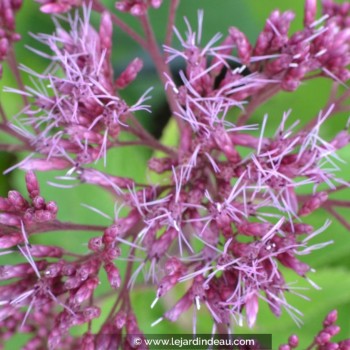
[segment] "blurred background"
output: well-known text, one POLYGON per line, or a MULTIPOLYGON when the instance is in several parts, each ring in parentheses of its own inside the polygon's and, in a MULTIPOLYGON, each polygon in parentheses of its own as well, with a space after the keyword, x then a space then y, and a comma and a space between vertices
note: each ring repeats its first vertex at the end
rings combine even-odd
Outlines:
MULTIPOLYGON (((325 233, 314 239, 314 243, 334 240, 334 244, 305 257, 304 261, 311 265, 316 271, 308 276, 323 289, 316 290, 292 272, 285 271, 286 280, 294 286, 307 289, 298 291, 309 297, 311 302, 291 294, 288 301, 303 313, 303 327, 299 328, 285 311, 278 320, 261 300, 257 326, 252 330, 235 326, 233 332, 238 333, 273 333, 274 350, 293 333, 299 334, 302 350, 312 341, 312 337, 321 327, 321 323, 328 312, 335 308, 339 310, 339 321, 342 331, 335 339, 350 337, 350 232, 334 219, 330 217, 332 224, 325 233)), ((237 26, 254 43, 270 12, 276 8, 283 10, 292 9, 296 14, 296 18, 292 24, 291 33, 301 28, 303 17, 303 1, 280 0, 248 0, 242 1, 222 0, 218 1, 206 0, 197 1, 181 0, 176 25, 182 34, 185 30, 183 15, 196 27, 198 9, 204 9, 203 45, 216 33, 221 32, 225 36, 229 26, 237 26)), ((164 142, 171 145, 176 141, 174 130, 168 122, 169 116, 161 84, 157 78, 151 59, 119 29, 115 27, 114 34, 113 65, 117 76, 136 55, 144 60, 144 67, 136 81, 123 91, 123 97, 130 102, 135 101, 149 86, 154 86, 151 103, 153 114, 138 114, 139 118, 146 128, 164 142)), ((110 225, 109 221, 79 204, 85 203, 113 216, 114 198, 97 188, 87 185, 81 185, 68 190, 47 185, 63 172, 38 173, 43 195, 47 200, 55 200, 59 206, 59 220, 106 225, 110 225)), ((271 136, 280 122, 284 111, 292 109, 290 123, 297 119, 301 119, 301 127, 317 114, 326 104, 330 87, 330 80, 317 79, 305 83, 294 93, 282 92, 257 110, 250 122, 260 124, 265 113, 269 115, 266 135, 271 136)), ((149 306, 155 298, 155 288, 137 287, 133 292, 133 304, 141 329, 145 333, 192 333, 192 311, 182 316, 176 325, 165 320, 152 329, 150 325, 175 303, 185 290, 172 291, 151 310, 149 306)), ((33 1, 26 1, 17 18, 17 31, 24 38, 14 46, 19 62, 39 72, 47 67, 48 62, 29 51, 26 47, 43 48, 28 33, 51 33, 54 29, 50 17, 40 13, 38 4, 33 1)), ((128 147, 110 152, 106 171, 116 175, 131 177, 140 182, 148 181, 150 174, 145 170, 152 151, 141 147, 128 147)), ((52 232, 33 237, 33 242, 59 245, 78 253, 87 252, 86 242, 94 233, 78 232, 52 232)), ((16 170, 5 176, 1 173, 27 155, 0 152, 0 195, 5 197, 10 189, 16 189, 25 194, 24 172, 16 170)), ((15 81, 5 63, 3 78, 0 82, 0 99, 8 116, 15 115, 22 108, 21 101, 17 96, 2 91, 4 86, 16 87, 15 81)), ((159 43, 163 43, 170 0, 164 0, 161 9, 151 11, 151 17, 159 43)), ((349 116, 345 114, 340 114, 328 121, 321 134, 327 141, 343 129, 349 116)), ((337 152, 346 163, 338 165, 343 169, 338 176, 350 181, 350 147, 337 152)), ((210 333, 212 325, 211 316, 202 308, 198 321, 198 333, 210 333)), ((322 226, 329 215, 322 209, 306 220, 317 228, 322 226)), ((26 335, 21 335, 6 344, 6 349, 19 349, 26 339, 26 335)), ((101 304, 103 315, 107 315, 114 298, 105 298, 101 304)), ((120 16, 141 33, 137 20, 126 15, 120 16)), ((343 191, 333 198, 348 199, 350 191, 343 191)), ((0 132, 0 142, 16 142, 0 132)), ((101 295, 105 292, 105 277, 101 276, 102 283, 98 291, 101 295)), ((18 261, 18 256, 6 256, 6 263, 12 263, 18 261)), ((183 62, 174 62, 172 69, 177 70, 183 68, 183 62)), ((96 27, 99 23, 99 16, 94 14, 91 21, 96 27)), ((105 5, 115 12, 113 1, 104 1, 105 5)), ((103 317, 93 323, 96 331, 103 321, 103 317)), ((348 218, 350 209, 344 209, 338 212, 348 218)), ((24 74, 25 84, 32 84, 24 74)), ((85 330, 77 327, 76 334, 85 330)), ((123 262, 119 265, 123 272, 123 262)), ((179 45, 175 38, 174 45, 179 45)), ((5 263, 2 257, 0 264, 5 263)))

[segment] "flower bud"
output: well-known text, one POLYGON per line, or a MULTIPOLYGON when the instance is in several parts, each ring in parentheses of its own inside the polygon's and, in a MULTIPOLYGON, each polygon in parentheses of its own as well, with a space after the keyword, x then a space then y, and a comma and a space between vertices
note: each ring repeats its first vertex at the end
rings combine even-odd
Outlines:
POLYGON ((105 271, 106 271, 109 282, 112 288, 116 289, 120 287, 121 283, 121 279, 119 271, 114 265, 113 263, 106 263, 104 266, 105 271))
POLYGON ((26 174, 25 178, 27 190, 30 197, 31 198, 33 199, 40 194, 40 191, 38 181, 36 176, 34 172, 32 171, 28 171, 26 174))
POLYGON ((297 335, 291 335, 288 340, 288 343, 289 345, 292 349, 297 347, 299 343, 299 339, 297 335))
POLYGON ((251 328, 253 327, 256 321, 258 310, 259 308, 258 297, 254 291, 247 296, 245 301, 246 311, 246 315, 247 319, 248 327, 251 328))
POLYGON ((308 215, 313 212, 320 207, 321 207, 324 202, 328 200, 328 196, 327 192, 319 192, 314 195, 308 200, 304 203, 303 207, 300 209, 299 214, 300 216, 304 216, 308 215))
POLYGON ((29 207, 29 205, 28 203, 18 191, 9 191, 8 196, 8 198, 11 204, 15 209, 20 210, 24 210, 29 207))
POLYGON ((129 85, 131 82, 135 80, 138 74, 142 68, 143 66, 143 61, 139 58, 135 58, 127 67, 118 78, 115 83, 115 85, 118 89, 122 89, 129 85))
POLYGON ((331 310, 333 311, 329 312, 325 319, 324 318, 323 324, 325 327, 329 326, 333 324, 337 321, 337 310, 331 310))
POLYGON ((305 1, 304 20, 304 24, 307 28, 309 26, 315 21, 317 9, 317 0, 307 0, 305 1))
POLYGON ((94 277, 87 280, 79 287, 78 291, 74 294, 73 299, 72 301, 73 305, 78 305, 82 304, 85 300, 89 299, 98 285, 99 281, 97 277, 94 277))

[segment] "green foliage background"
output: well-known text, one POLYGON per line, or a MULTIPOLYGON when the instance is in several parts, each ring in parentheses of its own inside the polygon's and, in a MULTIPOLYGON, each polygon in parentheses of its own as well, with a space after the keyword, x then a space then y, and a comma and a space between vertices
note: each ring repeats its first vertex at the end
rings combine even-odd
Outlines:
MULTIPOLYGON (((311 302, 292 296, 289 301, 304 313, 304 326, 299 329, 285 311, 279 320, 274 317, 263 302, 260 302, 260 310, 256 328, 252 330, 236 327, 234 331, 238 333, 272 333, 274 349, 278 349, 278 344, 285 342, 290 334, 295 333, 300 336, 302 350, 311 342, 313 335, 320 329, 321 323, 326 313, 335 308, 339 309, 339 324, 343 328, 337 339, 350 337, 350 272, 350 233, 333 218, 329 230, 314 240, 320 242, 334 240, 334 244, 312 254, 304 260, 318 271, 310 276, 323 290, 317 291, 290 271, 286 271, 286 281, 297 281, 300 286, 310 288, 301 292, 310 297, 311 302)), ((297 16, 292 26, 292 32, 302 27, 303 1, 279 0, 246 0, 242 1, 226 0, 182 0, 178 13, 177 26, 182 34, 185 29, 182 17, 186 15, 192 24, 196 26, 197 9, 202 8, 205 14, 203 44, 217 32, 226 33, 229 26, 237 26, 254 42, 268 15, 275 8, 295 10, 297 16)), ((60 173, 54 172, 39 174, 43 196, 48 200, 56 200, 59 206, 59 220, 108 225, 109 221, 81 206, 80 203, 89 204, 113 216, 114 198, 92 186, 84 185, 68 190, 56 188, 46 185, 46 181, 51 181, 60 173)), ((280 121, 284 111, 292 108, 292 120, 301 119, 301 126, 316 115, 326 104, 330 85, 329 81, 319 79, 305 83, 296 93, 281 93, 263 106, 253 116, 251 123, 261 123, 264 113, 269 115, 267 135, 271 135, 280 121)), ((119 73, 135 55, 145 58, 145 67, 138 80, 123 94, 126 99, 132 101, 151 85, 155 87, 152 103, 154 110, 160 107, 165 100, 159 83, 152 68, 152 63, 145 53, 118 29, 114 31, 113 65, 119 73)), ((155 296, 154 288, 148 289, 136 289, 133 293, 133 304, 142 330, 146 333, 191 333, 192 312, 183 315, 177 325, 164 321, 154 328, 149 327, 151 323, 162 315, 164 311, 174 304, 184 290, 176 290, 157 304, 154 309, 148 308, 155 296)), ((48 62, 30 53, 24 44, 36 47, 40 46, 26 33, 31 32, 52 32, 53 28, 49 17, 38 12, 38 4, 30 0, 26 0, 17 18, 18 27, 17 31, 23 35, 23 40, 15 45, 18 61, 41 72, 48 62)), ((140 147, 128 148, 110 151, 108 162, 107 171, 117 175, 132 177, 141 182, 147 181, 150 175, 146 170, 146 164, 151 154, 149 150, 140 147)), ((81 253, 88 250, 84 244, 94 234, 83 232, 54 232, 35 236, 32 241, 48 244, 56 244, 81 253)), ((5 196, 9 189, 17 189, 25 193, 24 172, 16 171, 7 176, 0 175, 0 194, 5 196)), ((160 11, 152 11, 151 16, 159 42, 163 40, 165 29, 169 0, 165 0, 160 11)), ((328 139, 342 129, 346 123, 348 116, 340 114, 328 121, 322 135, 328 139)), ((1 88, 0 97, 8 115, 14 115, 21 107, 21 100, 12 94, 4 93, 1 88)), ((207 333, 211 331, 212 322, 205 310, 200 310, 198 333, 207 333)), ((350 147, 338 152, 346 162, 339 176, 349 180, 350 147)), ((2 171, 19 159, 15 155, 2 152, 0 156, 0 166, 2 171)), ((322 226, 328 214, 321 209, 307 221, 318 227, 322 226)), ((6 344, 6 349, 19 349, 27 337, 20 335, 6 344)), ((1 86, 15 86, 15 83, 5 64, 1 86)), ((168 144, 172 144, 176 138, 171 124, 163 135, 163 141, 168 144)), ((152 129, 152 114, 139 116, 146 127, 152 129)), ((102 306, 105 316, 114 299, 104 299, 102 306)), ((6 256, 6 263, 18 262, 18 256, 6 256)), ((104 293, 106 279, 101 275, 102 283, 97 292, 104 293)), ((337 198, 349 199, 349 191, 343 191, 337 198)), ((122 17, 138 29, 136 21, 123 15, 122 17)), ((0 142, 9 141, 7 136, 0 133, 0 142)), ((106 6, 113 8, 113 2, 106 2, 106 6)), ((98 18, 93 15, 93 23, 98 24, 98 18)), ((342 213, 345 217, 349 216, 346 209, 342 213)), ((120 267, 123 271, 123 263, 119 262, 120 267)), ((75 331, 81 333, 82 328, 75 331)))

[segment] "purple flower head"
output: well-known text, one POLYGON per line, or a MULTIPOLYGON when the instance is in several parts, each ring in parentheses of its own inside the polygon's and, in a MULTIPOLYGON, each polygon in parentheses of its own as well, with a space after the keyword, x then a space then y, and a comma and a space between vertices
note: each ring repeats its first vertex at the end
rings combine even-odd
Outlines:
POLYGON ((91 8, 84 6, 83 17, 77 12, 72 16, 67 16, 69 31, 55 18, 56 31, 53 35, 41 34, 35 35, 36 39, 50 49, 51 55, 31 48, 32 51, 51 61, 49 68, 43 73, 38 73, 26 67, 21 68, 37 81, 34 88, 26 86, 26 91, 9 90, 23 95, 33 100, 33 108, 26 107, 22 112, 25 116, 17 119, 17 125, 13 125, 14 130, 24 136, 32 146, 33 150, 45 157, 47 161, 41 159, 28 159, 20 164, 21 168, 40 170, 60 169, 70 167, 76 168, 103 158, 105 163, 108 149, 113 145, 112 138, 116 138, 121 130, 127 127, 125 123, 130 113, 140 110, 150 110, 144 103, 148 98, 148 91, 132 106, 128 106, 124 100, 114 93, 115 89, 123 87, 132 81, 142 66, 141 61, 133 62, 115 83, 111 64, 112 22, 109 14, 105 12, 102 17, 99 32, 94 29, 89 23, 91 8), (34 128, 33 135, 27 126, 34 128))

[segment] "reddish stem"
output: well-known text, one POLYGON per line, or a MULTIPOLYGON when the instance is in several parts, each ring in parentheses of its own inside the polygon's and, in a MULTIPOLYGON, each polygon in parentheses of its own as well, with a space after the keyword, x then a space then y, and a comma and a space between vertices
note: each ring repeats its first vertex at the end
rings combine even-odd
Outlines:
POLYGON ((26 146, 26 151, 33 150, 33 147, 29 144, 28 139, 21 135, 17 133, 12 129, 10 127, 8 124, 1 123, 0 125, 0 129, 8 134, 13 136, 22 141, 26 146))
MULTIPOLYGON (((117 308, 120 301, 125 300, 130 305, 128 289, 128 285, 132 272, 133 262, 135 261, 131 260, 129 260, 127 265, 127 269, 125 275, 124 282, 119 293, 117 298, 112 307, 106 320, 107 323, 113 316, 117 308)), ((135 248, 131 248, 130 252, 129 253, 129 257, 133 255, 135 248)))
POLYGON ((78 231, 94 231, 98 232, 106 230, 106 226, 94 225, 76 224, 78 223, 62 222, 61 222, 57 220, 52 222, 48 223, 41 224, 39 227, 35 227, 32 229, 29 228, 28 233, 34 234, 39 233, 49 232, 60 231, 67 231, 71 230, 78 231))
POLYGON ((158 149, 172 156, 176 156, 177 154, 175 151, 159 142, 156 138, 145 129, 135 116, 131 113, 128 113, 128 118, 132 121, 133 125, 129 125, 127 129, 126 130, 130 132, 131 132, 138 137, 143 141, 145 141, 145 144, 154 148, 154 149, 158 149))
POLYGON ((11 144, 0 144, 0 151, 5 151, 10 153, 12 152, 16 152, 25 151, 29 149, 24 145, 12 144, 11 144))
POLYGON ((341 215, 334 210, 332 206, 329 206, 325 208, 328 212, 336 218, 346 229, 350 231, 350 223, 345 220, 341 215))
POLYGON ((349 188, 349 186, 347 185, 340 185, 333 189, 332 188, 325 191, 328 193, 328 194, 340 191, 341 190, 349 188))
POLYGON ((143 146, 151 148, 155 150, 158 150, 163 152, 171 156, 176 156, 176 152, 172 149, 159 143, 153 143, 152 141, 148 140, 139 140, 137 141, 119 141, 115 142, 115 145, 120 147, 127 146, 143 146))
MULTIPOLYGON (((165 87, 167 83, 167 76, 171 77, 171 73, 168 66, 165 62, 164 58, 159 49, 157 43, 156 39, 147 14, 140 18, 145 34, 147 41, 147 50, 151 57, 154 63, 160 79, 165 87)), ((178 112, 178 107, 176 99, 176 95, 172 89, 165 89, 166 94, 169 105, 173 115, 176 117, 176 112, 178 112)), ((176 118, 179 127, 181 131, 183 122, 178 118, 176 118)))
MULTIPOLYGON (((175 21, 176 13, 177 8, 179 4, 179 0, 171 0, 170 6, 169 9, 169 13, 167 25, 166 34, 164 43, 166 46, 170 46, 172 41, 173 33, 173 29, 175 21)), ((165 59, 167 58, 168 54, 169 53, 165 53, 164 55, 165 59)))
MULTIPOLYGON (((14 76, 18 86, 21 89, 19 90, 25 91, 25 87, 19 70, 15 54, 14 53, 13 48, 10 48, 9 53, 8 51, 8 56, 7 60, 10 68, 14 76)), ((29 102, 27 96, 24 94, 21 95, 25 106, 29 106, 29 102)))
POLYGON ((307 348, 306 350, 312 350, 316 344, 314 340, 307 348))

